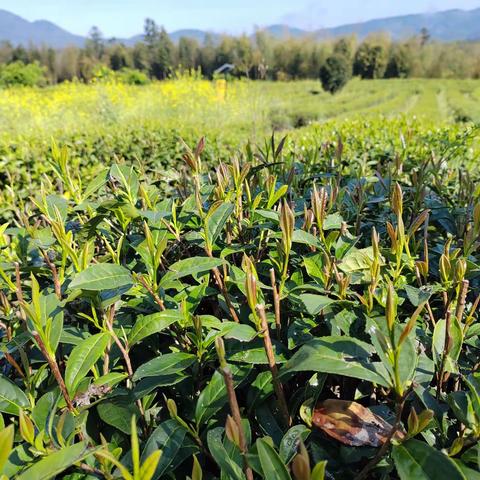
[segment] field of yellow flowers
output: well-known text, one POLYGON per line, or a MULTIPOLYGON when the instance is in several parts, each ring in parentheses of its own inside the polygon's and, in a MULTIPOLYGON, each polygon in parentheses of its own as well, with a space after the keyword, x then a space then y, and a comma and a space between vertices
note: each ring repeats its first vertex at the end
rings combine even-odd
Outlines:
POLYGON ((79 132, 96 131, 100 128, 143 122, 155 122, 158 128, 165 129, 211 132, 215 138, 232 137, 232 131, 255 139, 273 130, 285 130, 331 119, 342 119, 354 117, 374 117, 381 115, 388 117, 403 115, 423 117, 437 123, 446 123, 457 120, 467 121, 480 119, 480 82, 469 80, 407 80, 353 81, 339 94, 333 97, 321 90, 319 83, 312 81, 288 82, 208 81, 193 75, 181 75, 172 80, 152 83, 146 86, 136 86, 113 82, 99 82, 95 84, 67 83, 43 89, 33 88, 14 88, 0 91, 0 119, 2 139, 7 140, 17 137, 61 137, 79 132))

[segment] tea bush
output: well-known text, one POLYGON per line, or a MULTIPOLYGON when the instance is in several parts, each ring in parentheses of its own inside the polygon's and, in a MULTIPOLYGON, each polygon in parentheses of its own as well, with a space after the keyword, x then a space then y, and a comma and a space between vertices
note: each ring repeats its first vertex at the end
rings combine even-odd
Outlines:
POLYGON ((477 170, 460 168, 462 160, 472 162, 471 144, 475 130, 392 134, 361 122, 363 135, 348 135, 349 125, 340 136, 323 137, 313 130, 294 141, 272 139, 263 145, 224 153, 222 161, 215 161, 203 139, 192 149, 181 143, 182 163, 172 176, 156 163, 116 161, 106 168, 92 161, 89 182, 66 147, 55 146, 35 181, 42 185, 18 202, 14 183, 3 193, 8 220, 0 229, 0 326, 2 332, 0 370, 0 471, 5 478, 248 479, 472 479, 479 477, 480 395, 478 320, 480 207, 477 170))

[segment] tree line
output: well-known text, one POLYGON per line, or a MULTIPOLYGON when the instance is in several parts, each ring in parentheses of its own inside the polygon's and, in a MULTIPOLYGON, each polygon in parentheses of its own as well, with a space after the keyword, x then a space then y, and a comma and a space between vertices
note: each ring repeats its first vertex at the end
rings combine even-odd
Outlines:
POLYGON ((388 35, 382 34, 371 35, 360 42, 355 36, 328 40, 319 40, 312 37, 292 38, 275 38, 267 32, 259 30, 250 36, 215 36, 207 34, 203 42, 182 36, 178 42, 173 42, 163 27, 159 27, 152 19, 146 19, 143 39, 131 47, 113 39, 105 39, 98 28, 93 27, 83 47, 69 47, 58 50, 42 46, 14 46, 5 41, 0 46, 0 84, 4 75, 10 83, 30 82, 52 84, 76 79, 89 82, 102 70, 124 73, 126 80, 132 83, 142 83, 151 79, 166 79, 179 70, 199 70, 207 77, 211 78, 217 68, 226 63, 234 64, 235 68, 229 75, 254 79, 286 80, 316 78, 320 75, 325 88, 333 92, 344 84, 352 74, 368 79, 421 77, 426 78, 480 78, 480 42, 439 43, 431 40, 427 31, 423 30, 417 35, 403 41, 392 41, 388 35), (30 65, 29 79, 23 79, 21 70, 23 65, 30 65))

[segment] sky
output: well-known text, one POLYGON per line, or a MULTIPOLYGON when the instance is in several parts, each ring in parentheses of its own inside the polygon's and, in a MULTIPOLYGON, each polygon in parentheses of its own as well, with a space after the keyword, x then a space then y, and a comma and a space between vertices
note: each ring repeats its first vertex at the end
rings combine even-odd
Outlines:
POLYGON ((142 33, 145 18, 150 17, 169 31, 185 28, 196 28, 223 33, 234 33, 251 32, 254 26, 263 26, 280 23, 312 30, 322 28, 363 21, 370 19, 413 13, 426 13, 454 8, 471 9, 480 7, 480 0, 338 0, 334 2, 321 0, 135 0, 0 0, 0 8, 21 16, 31 21, 41 19, 50 20, 70 32, 82 35, 87 34, 92 25, 97 25, 106 37, 126 37, 142 33))

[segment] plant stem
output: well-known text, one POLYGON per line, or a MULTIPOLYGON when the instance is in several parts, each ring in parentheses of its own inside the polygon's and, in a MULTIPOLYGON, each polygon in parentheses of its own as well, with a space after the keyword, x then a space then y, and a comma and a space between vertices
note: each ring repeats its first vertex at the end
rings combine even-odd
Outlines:
POLYGON ((232 303, 229 295, 227 291, 220 272, 217 267, 213 267, 212 271, 215 277, 216 282, 222 293, 226 302, 231 316, 236 323, 240 323, 238 316, 232 303))
POLYGON ((284 392, 283 387, 278 378, 278 371, 276 363, 272 344, 266 315, 264 305, 258 304, 256 308, 260 318, 265 351, 267 356, 269 368, 272 376, 272 381, 281 412, 284 418, 285 424, 289 427, 291 423, 291 420, 284 392))
POLYGON ((277 339, 281 339, 281 319, 280 302, 280 298, 276 283, 275 271, 272 267, 270 270, 270 276, 273 293, 273 297, 275 314, 276 332, 277 334, 277 339))
POLYGON ((144 275, 138 275, 137 277, 139 281, 142 285, 150 294, 159 307, 161 311, 165 311, 165 306, 163 301, 158 295, 148 284, 148 283, 143 276, 144 275))
POLYGON ((64 381, 59 369, 56 359, 49 354, 44 343, 41 338, 37 331, 33 331, 32 334, 36 341, 54 376, 67 405, 67 408, 72 412, 75 410, 73 404, 69 395, 64 381))
POLYGON ((451 328, 451 317, 450 304, 448 300, 447 301, 445 320, 445 332, 444 351, 442 356, 441 365, 438 373, 437 382, 437 391, 436 398, 439 399, 442 392, 443 384, 445 375, 444 374, 446 359, 450 351, 452 345, 451 328))
POLYGON ((455 315, 458 321, 461 322, 465 308, 466 302, 467 292, 468 294, 469 281, 467 280, 463 280, 461 284, 461 288, 459 296, 457 303, 455 315))
POLYGON ((244 462, 244 470, 247 480, 253 480, 253 473, 249 465, 246 457, 247 449, 245 435, 241 419, 240 411, 234 387, 233 377, 230 369, 228 366, 220 367, 220 371, 223 375, 227 391, 227 394, 231 412, 232 413, 232 417, 236 424, 239 432, 240 449, 242 453, 244 462))
MULTIPOLYGON (((130 358, 127 350, 122 343, 116 334, 113 327, 113 321, 115 314, 115 307, 116 306, 112 305, 107 316, 106 321, 107 327, 112 337, 119 349, 124 359, 130 382, 134 373, 132 367, 130 358)), ((139 409, 145 428, 147 424, 145 417, 145 412, 142 404, 140 398, 136 402, 139 409)))
POLYGON ((51 271, 53 279, 55 292, 59 300, 63 299, 62 298, 61 287, 59 279, 57 270, 55 265, 49 258, 47 253, 43 250, 41 250, 42 254, 43 257, 48 266, 51 271))

